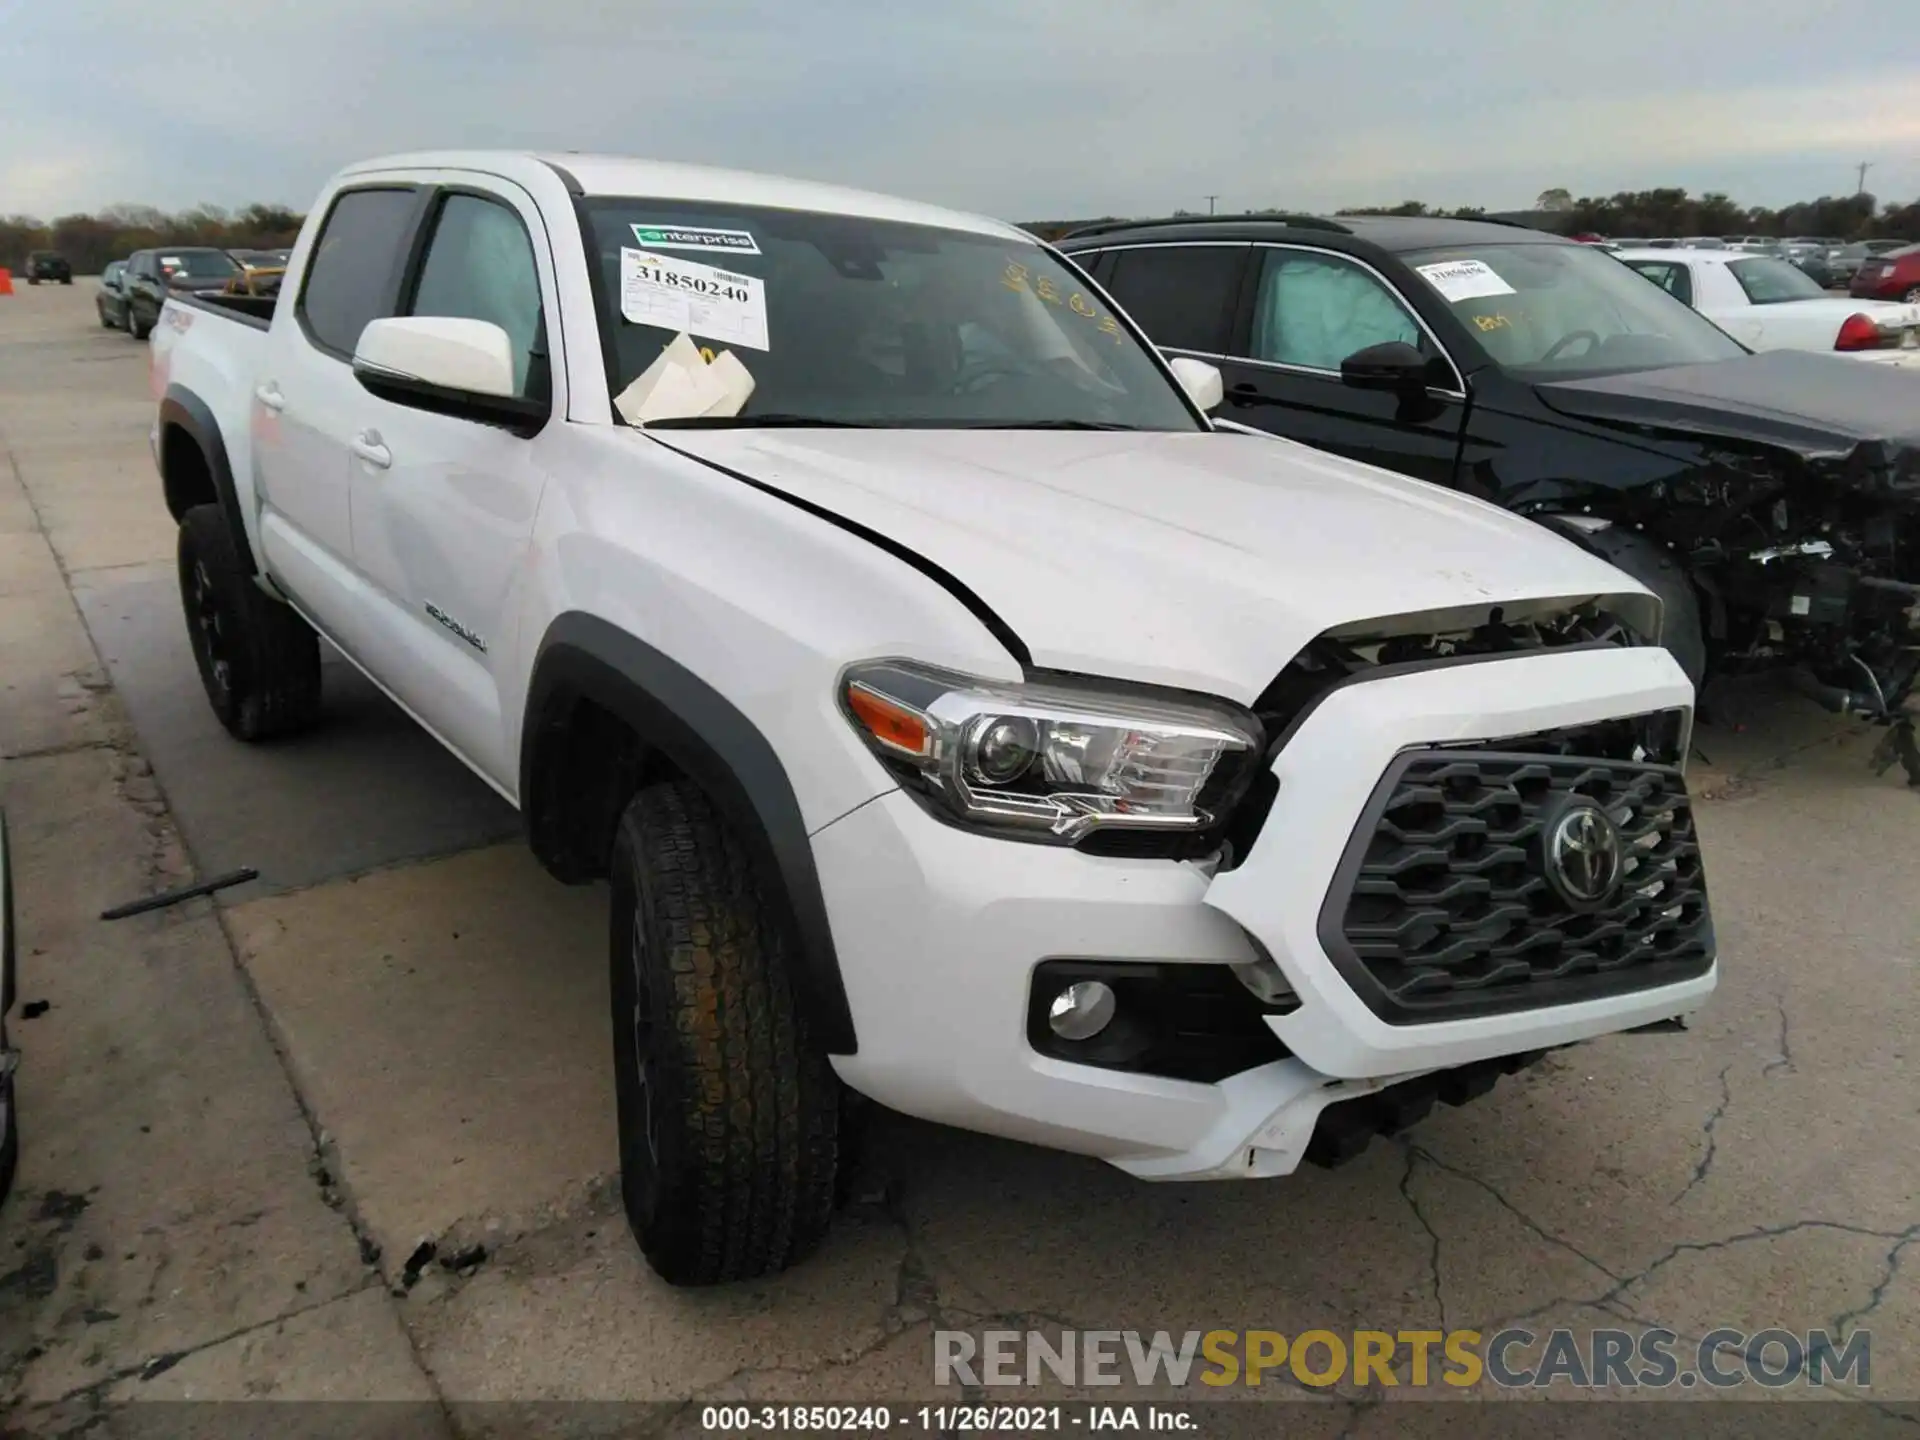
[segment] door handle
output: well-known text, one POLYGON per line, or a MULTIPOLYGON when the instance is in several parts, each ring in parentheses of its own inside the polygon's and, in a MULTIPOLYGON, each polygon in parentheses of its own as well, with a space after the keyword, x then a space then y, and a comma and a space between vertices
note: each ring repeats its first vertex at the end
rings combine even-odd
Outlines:
POLYGON ((359 433, 350 444, 351 452, 368 465, 377 469, 388 469, 392 462, 392 454, 376 432, 370 430, 359 433))
POLYGON ((1256 384, 1244 381, 1235 384, 1228 389, 1227 396, 1230 401, 1236 404, 1251 404, 1259 401, 1263 398, 1256 384))
POLYGON ((285 403, 284 396, 275 383, 267 382, 255 390, 255 399, 267 409, 278 412, 283 410, 285 403))

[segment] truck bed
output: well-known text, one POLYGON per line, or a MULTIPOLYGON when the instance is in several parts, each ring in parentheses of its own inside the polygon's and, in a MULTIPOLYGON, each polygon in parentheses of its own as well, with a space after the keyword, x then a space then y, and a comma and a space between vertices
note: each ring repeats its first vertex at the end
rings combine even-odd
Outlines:
POLYGON ((188 308, 207 310, 261 330, 269 329, 277 302, 278 296, 233 295, 203 292, 169 294, 168 303, 188 308))

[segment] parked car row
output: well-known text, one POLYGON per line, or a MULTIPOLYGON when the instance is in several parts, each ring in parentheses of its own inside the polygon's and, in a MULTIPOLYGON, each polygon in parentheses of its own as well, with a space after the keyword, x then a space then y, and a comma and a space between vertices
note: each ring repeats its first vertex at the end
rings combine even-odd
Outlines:
MULTIPOLYGON (((1848 289, 1863 263, 1913 246, 1911 241, 1896 239, 1844 242, 1832 237, 1795 237, 1785 239, 1757 236, 1643 238, 1613 237, 1600 243, 1613 251, 1663 249, 1724 250, 1774 257, 1788 261, 1825 289, 1848 289)), ((1899 296, 1875 293, 1872 298, 1906 298, 1903 291, 1899 296)))
POLYGON ((1833 296, 1801 269, 1774 255, 1731 249, 1702 250, 1646 248, 1616 250, 1619 259, 1707 317, 1752 350, 1796 349, 1839 353, 1870 361, 1901 364, 1920 363, 1920 305, 1861 301, 1833 296))
POLYGON ((126 260, 109 263, 103 273, 95 304, 103 327, 123 329, 135 339, 144 339, 151 331, 170 292, 194 293, 227 289, 246 275, 246 268, 230 252, 213 247, 173 246, 137 251, 126 260))

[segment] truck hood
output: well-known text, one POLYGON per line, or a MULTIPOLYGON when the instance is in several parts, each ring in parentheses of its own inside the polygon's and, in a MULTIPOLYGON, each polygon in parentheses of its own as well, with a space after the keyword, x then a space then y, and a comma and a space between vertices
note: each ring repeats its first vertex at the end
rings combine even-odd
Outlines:
POLYGON ((1902 367, 1861 364, 1847 357, 1781 350, 1699 365, 1673 367, 1581 380, 1543 383, 1536 388, 1543 402, 1560 413, 1601 422, 1640 435, 1665 433, 1692 438, 1707 437, 1754 444, 1798 458, 1809 472, 1867 492, 1920 500, 1920 377, 1902 367))
MULTIPOLYGON (((1632 596, 1624 605, 1642 625, 1655 614, 1644 590, 1617 570, 1538 526, 1475 500, 1284 441, 1225 434, 947 430, 739 430, 630 432, 635 443, 663 445, 870 530, 947 572, 979 597, 1024 643, 1035 665, 1201 690, 1249 703, 1315 636, 1365 620, 1461 610, 1482 622, 1492 607, 1544 599, 1632 596)), ((1422 624, 1387 626, 1396 633, 1419 633, 1422 624)))

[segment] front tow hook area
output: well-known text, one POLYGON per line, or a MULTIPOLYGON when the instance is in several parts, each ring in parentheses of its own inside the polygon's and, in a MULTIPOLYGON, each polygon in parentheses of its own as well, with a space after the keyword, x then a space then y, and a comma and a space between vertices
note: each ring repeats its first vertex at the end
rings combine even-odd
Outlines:
POLYGON ((1322 1111, 1304 1158, 1322 1168, 1336 1168, 1361 1154, 1375 1136, 1398 1135, 1425 1119, 1439 1102, 1459 1107, 1488 1094, 1503 1075, 1515 1074, 1536 1064, 1548 1051, 1538 1050, 1497 1057, 1418 1076, 1370 1094, 1331 1104, 1322 1111))

